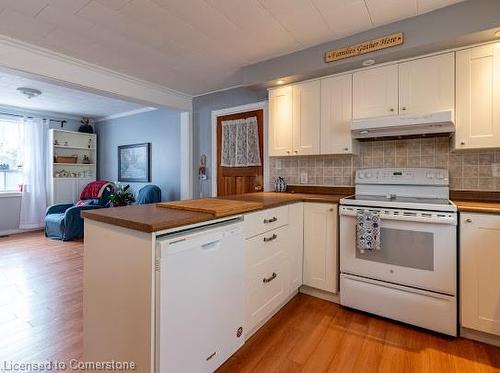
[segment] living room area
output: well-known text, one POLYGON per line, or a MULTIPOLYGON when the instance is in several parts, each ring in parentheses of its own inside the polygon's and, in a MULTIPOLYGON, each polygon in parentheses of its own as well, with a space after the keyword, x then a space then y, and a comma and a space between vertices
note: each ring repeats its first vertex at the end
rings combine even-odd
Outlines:
POLYGON ((0 324, 5 335, 10 335, 0 342, 0 358, 4 361, 22 361, 81 358, 82 349, 83 275, 83 220, 80 215, 83 210, 181 199, 181 111, 154 106, 48 79, 36 75, 2 68, 0 76, 0 324))

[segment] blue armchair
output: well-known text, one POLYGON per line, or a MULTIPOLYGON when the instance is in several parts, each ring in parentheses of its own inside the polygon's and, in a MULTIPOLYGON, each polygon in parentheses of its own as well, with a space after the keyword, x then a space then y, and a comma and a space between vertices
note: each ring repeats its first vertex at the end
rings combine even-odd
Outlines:
POLYGON ((157 186, 152 184, 148 184, 140 189, 137 196, 136 201, 136 203, 140 205, 161 202, 161 189, 157 186))
POLYGON ((104 208, 108 206, 109 196, 112 194, 113 188, 110 183, 104 190, 100 198, 90 198, 82 201, 76 205, 68 203, 64 204, 57 204, 47 207, 45 219, 45 233, 46 237, 65 241, 83 238, 84 225, 84 221, 81 215, 81 211, 104 208))

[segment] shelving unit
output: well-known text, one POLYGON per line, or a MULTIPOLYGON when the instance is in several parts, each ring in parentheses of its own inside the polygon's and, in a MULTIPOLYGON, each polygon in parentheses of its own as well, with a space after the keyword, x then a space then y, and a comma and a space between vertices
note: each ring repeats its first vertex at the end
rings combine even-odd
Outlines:
POLYGON ((72 203, 78 200, 82 190, 88 183, 96 180, 97 148, 97 135, 56 129, 55 129, 49 130, 49 161, 48 174, 50 175, 48 193, 48 204, 65 203, 72 203), (77 156, 77 163, 67 163, 55 162, 56 156, 77 156), (89 163, 82 163, 85 156, 89 158, 89 163))

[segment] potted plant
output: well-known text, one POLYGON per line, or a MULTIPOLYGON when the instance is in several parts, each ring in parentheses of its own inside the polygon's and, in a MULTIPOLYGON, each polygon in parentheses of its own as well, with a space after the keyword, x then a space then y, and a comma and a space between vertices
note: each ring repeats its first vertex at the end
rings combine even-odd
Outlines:
POLYGON ((111 194, 109 198, 110 204, 113 207, 126 206, 131 204, 136 201, 133 195, 129 190, 130 186, 129 184, 124 186, 120 183, 116 183, 115 191, 111 194))
POLYGON ((93 134, 94 132, 94 130, 91 124, 90 123, 90 119, 86 117, 83 117, 80 121, 81 125, 78 130, 78 132, 93 134))

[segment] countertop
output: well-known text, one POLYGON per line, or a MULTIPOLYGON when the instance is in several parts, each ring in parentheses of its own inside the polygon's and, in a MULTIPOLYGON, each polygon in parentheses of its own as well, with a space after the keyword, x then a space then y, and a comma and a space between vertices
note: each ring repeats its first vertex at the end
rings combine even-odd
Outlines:
MULTIPOLYGON (((82 211, 82 216, 85 218, 148 233, 189 225, 211 220, 216 219, 213 215, 206 213, 188 211, 158 207, 154 204, 147 205, 136 205, 121 207, 82 211)), ((290 193, 260 192, 241 195, 229 196, 220 198, 233 200, 257 202, 260 204, 254 211, 280 206, 296 202, 311 202, 338 203, 345 195, 290 193)))
MULTIPOLYGON (((158 207, 154 204, 148 205, 136 205, 124 207, 83 211, 81 215, 85 218, 148 233, 189 225, 216 219, 213 215, 207 213, 187 211, 158 207)), ((341 198, 347 195, 333 194, 293 193, 260 192, 232 196, 218 197, 224 199, 258 202, 259 206, 254 211, 276 207, 296 202, 317 202, 338 204, 341 198)), ((500 202, 490 201, 452 200, 457 206, 459 212, 470 212, 500 214, 500 202)))
POLYGON ((461 200, 453 200, 457 207, 459 212, 487 213, 494 214, 500 214, 500 201, 496 202, 497 201, 483 201, 461 200))

